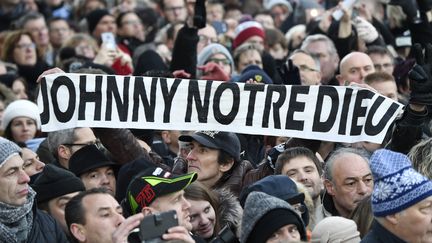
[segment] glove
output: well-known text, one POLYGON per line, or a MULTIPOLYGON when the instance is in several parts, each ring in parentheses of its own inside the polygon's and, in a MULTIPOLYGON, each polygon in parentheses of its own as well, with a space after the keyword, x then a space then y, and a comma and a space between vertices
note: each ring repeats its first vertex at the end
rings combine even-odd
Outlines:
POLYGON ((208 80, 223 81, 227 81, 231 79, 229 77, 217 63, 210 62, 202 66, 197 66, 197 69, 202 71, 205 74, 199 79, 208 80))
POLYGON ((291 59, 288 59, 288 63, 286 65, 282 65, 278 70, 279 73, 281 78, 282 78, 283 83, 287 85, 301 85, 300 71, 299 71, 298 67, 294 65, 291 59))
POLYGON ((199 29, 204 28, 206 25, 206 15, 205 0, 196 0, 194 10, 193 25, 199 29))
POLYGON ((432 44, 428 43, 425 49, 425 55, 423 55, 421 44, 417 43, 413 47, 413 51, 416 61, 416 63, 413 68, 409 71, 408 76, 410 81, 410 85, 411 93, 409 102, 412 104, 427 105, 432 105, 432 44))
POLYGON ((356 17, 353 23, 357 31, 358 35, 358 37, 364 41, 367 44, 371 43, 376 40, 379 36, 379 34, 375 27, 372 24, 366 20, 360 17, 356 17))

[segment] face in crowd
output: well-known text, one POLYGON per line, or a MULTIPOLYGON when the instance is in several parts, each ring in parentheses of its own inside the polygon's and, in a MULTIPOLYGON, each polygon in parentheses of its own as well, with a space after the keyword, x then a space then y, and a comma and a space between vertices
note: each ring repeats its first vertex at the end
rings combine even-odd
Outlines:
POLYGON ((194 200, 188 199, 191 205, 190 210, 190 221, 192 225, 192 231, 199 236, 205 239, 207 239, 213 236, 215 232, 214 232, 216 221, 216 214, 214 209, 211 204, 207 201, 203 200, 194 200))
POLYGON ((373 177, 367 161, 359 155, 351 153, 345 153, 335 157, 332 167, 329 167, 332 175, 332 180, 326 179, 324 182, 327 193, 332 196, 335 207, 342 217, 349 217, 350 214, 355 208, 359 202, 371 194, 373 189, 373 177))

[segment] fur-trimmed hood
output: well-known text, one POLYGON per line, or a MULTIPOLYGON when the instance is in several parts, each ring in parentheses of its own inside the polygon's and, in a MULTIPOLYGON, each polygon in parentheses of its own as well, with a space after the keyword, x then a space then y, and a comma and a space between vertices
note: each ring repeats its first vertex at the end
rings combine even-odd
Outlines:
POLYGON ((219 206, 217 214, 219 217, 219 224, 221 229, 227 225, 233 230, 238 238, 240 234, 240 228, 243 212, 243 210, 237 198, 229 189, 225 188, 220 188, 218 189, 214 189, 214 191, 217 195, 219 200, 219 206))

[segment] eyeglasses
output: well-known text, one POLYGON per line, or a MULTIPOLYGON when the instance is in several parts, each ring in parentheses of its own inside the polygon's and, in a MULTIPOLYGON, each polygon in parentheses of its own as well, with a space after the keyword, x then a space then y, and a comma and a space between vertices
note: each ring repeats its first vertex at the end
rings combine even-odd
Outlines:
POLYGON ((26 44, 18 44, 14 47, 19 49, 21 50, 26 49, 35 49, 36 47, 37 46, 33 43, 28 43, 26 44))
POLYGON ((174 6, 172 7, 166 7, 165 10, 166 11, 172 12, 184 10, 183 9, 186 7, 182 6, 174 6))
POLYGON ((141 21, 137 20, 125 20, 127 21, 123 21, 122 24, 123 25, 142 25, 141 21))
POLYGON ((62 145, 70 147, 73 146, 81 146, 94 145, 99 149, 101 149, 103 145, 102 144, 99 139, 94 140, 96 141, 92 141, 85 143, 66 143, 62 145))
POLYGON ((208 60, 207 63, 211 62, 223 65, 230 65, 231 63, 228 59, 218 58, 212 58, 208 60))
POLYGON ((212 43, 216 43, 218 41, 217 38, 213 38, 203 35, 199 35, 199 42, 208 43, 208 44, 212 43))

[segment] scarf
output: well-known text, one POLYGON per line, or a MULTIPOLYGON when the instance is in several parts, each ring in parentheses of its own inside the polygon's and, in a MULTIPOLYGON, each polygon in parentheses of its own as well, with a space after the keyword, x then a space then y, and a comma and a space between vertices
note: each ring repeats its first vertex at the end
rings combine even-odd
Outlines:
POLYGON ((30 186, 29 188, 29 192, 27 196, 27 200, 25 204, 21 206, 15 206, 0 202, 0 242, 7 242, 14 243, 19 242, 26 241, 28 235, 32 227, 33 219, 32 207, 36 193, 30 186))

